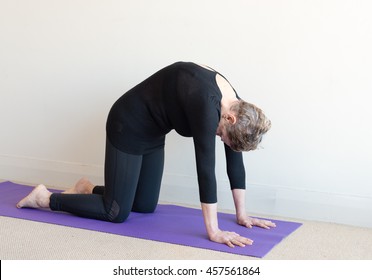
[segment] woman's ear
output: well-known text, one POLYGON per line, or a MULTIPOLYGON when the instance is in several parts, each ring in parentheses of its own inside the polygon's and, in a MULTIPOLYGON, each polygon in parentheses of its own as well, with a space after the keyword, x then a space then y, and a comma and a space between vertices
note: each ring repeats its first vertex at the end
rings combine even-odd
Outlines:
POLYGON ((231 113, 227 113, 226 116, 226 120, 230 123, 228 124, 234 125, 236 123, 237 119, 235 115, 231 113))

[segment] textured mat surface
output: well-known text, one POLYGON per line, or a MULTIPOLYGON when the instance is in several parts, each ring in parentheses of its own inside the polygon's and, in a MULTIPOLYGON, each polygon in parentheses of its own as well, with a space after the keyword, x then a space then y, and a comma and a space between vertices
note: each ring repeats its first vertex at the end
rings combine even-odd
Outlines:
POLYGON ((66 213, 56 212, 42 209, 17 209, 15 206, 17 202, 29 193, 33 189, 28 186, 17 184, 10 182, 0 183, 0 215, 10 217, 34 221, 54 224, 114 234, 182 245, 230 253, 262 258, 282 240, 302 225, 299 223, 275 220, 277 227, 269 230, 262 229, 256 227, 249 229, 236 225, 234 214, 219 213, 219 225, 221 229, 233 231, 254 240, 254 244, 251 246, 231 248, 225 245, 212 242, 207 239, 201 210, 173 205, 159 205, 155 213, 149 214, 131 213, 128 219, 123 224, 118 224, 77 217, 66 213))

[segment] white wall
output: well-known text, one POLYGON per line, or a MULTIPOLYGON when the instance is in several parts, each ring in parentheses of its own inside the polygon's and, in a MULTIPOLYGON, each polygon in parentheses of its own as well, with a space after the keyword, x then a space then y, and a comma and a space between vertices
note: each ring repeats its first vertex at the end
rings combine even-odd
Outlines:
MULTIPOLYGON (((255 213, 286 216, 359 225, 372 227, 372 144, 370 97, 372 90, 372 5, 370 1, 342 0, 319 0, 315 1, 295 0, 242 1, 190 0, 181 1, 169 0, 146 1, 92 0, 0 0, 0 129, 0 178, 33 183, 41 182, 54 186, 71 185, 84 174, 98 184, 102 182, 106 115, 111 105, 121 94, 163 66, 179 60, 192 61, 207 64, 223 72, 243 98, 263 108, 274 125, 262 144, 265 148, 245 155, 248 189, 248 210, 255 213)), ((192 141, 170 133, 167 143, 167 159, 161 199, 198 205, 198 201, 192 141)), ((232 209, 232 203, 224 170, 223 151, 219 142, 217 172, 220 208, 232 209)))

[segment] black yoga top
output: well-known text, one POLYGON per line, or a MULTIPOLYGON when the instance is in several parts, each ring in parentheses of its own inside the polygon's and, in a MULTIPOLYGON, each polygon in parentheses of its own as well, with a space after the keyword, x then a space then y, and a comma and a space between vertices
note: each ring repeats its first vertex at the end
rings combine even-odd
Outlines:
MULTIPOLYGON (((173 129, 182 136, 193 137, 195 149, 200 201, 204 203, 217 203, 217 197, 215 171, 215 150, 216 132, 220 118, 222 94, 216 82, 216 72, 212 71, 193 63, 185 62, 177 62, 160 70, 127 92, 116 101, 110 111, 106 125, 107 137, 114 146, 124 152, 134 154, 145 154, 163 146, 165 142, 165 135, 173 129)), ((241 152, 235 152, 225 145, 227 169, 231 189, 245 189, 245 171, 241 152)))

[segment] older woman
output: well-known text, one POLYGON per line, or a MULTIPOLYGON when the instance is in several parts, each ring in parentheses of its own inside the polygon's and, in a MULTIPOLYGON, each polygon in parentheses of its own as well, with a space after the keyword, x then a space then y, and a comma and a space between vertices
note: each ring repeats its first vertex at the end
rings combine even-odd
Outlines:
POLYGON ((155 211, 158 201, 163 171, 165 136, 174 128, 181 136, 193 137, 201 206, 208 236, 212 241, 226 244, 231 247, 250 245, 253 241, 236 233, 221 230, 218 225, 217 212, 217 192, 215 172, 215 138, 217 134, 225 144, 227 170, 236 210, 237 223, 247 227, 257 226, 268 228, 276 226, 273 222, 250 218, 245 212, 245 173, 242 152, 256 149, 264 134, 269 130, 271 123, 259 108, 240 99, 231 85, 223 76, 209 67, 187 62, 177 62, 160 70, 130 90, 118 99, 112 107, 108 116, 106 128, 105 186, 95 186, 86 179, 82 179, 72 188, 61 194, 51 193, 43 185, 39 185, 26 197, 18 203, 16 207, 48 207, 53 210, 67 212, 84 217, 119 223, 125 221, 131 211, 146 213, 155 211))

